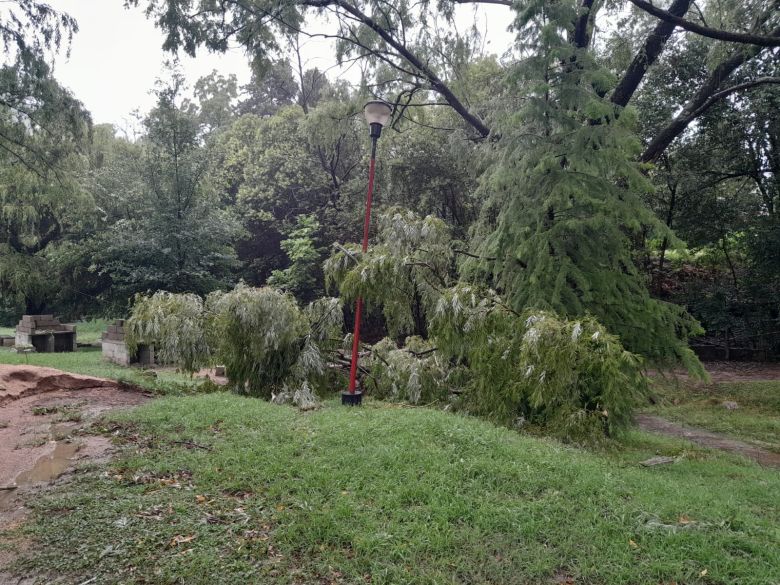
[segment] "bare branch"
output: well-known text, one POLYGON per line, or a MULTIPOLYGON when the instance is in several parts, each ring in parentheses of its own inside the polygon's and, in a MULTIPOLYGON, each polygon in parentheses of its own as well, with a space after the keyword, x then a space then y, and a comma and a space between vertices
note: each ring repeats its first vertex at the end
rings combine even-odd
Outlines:
MULTIPOLYGON (((719 90, 723 82, 739 67, 757 55, 760 51, 760 47, 755 46, 745 47, 718 65, 704 84, 678 115, 664 128, 657 134, 647 147, 640 158, 641 162, 649 162, 657 159, 668 147, 687 127, 692 121, 702 114, 717 101, 739 90, 767 83, 775 83, 774 81, 748 82, 725 89, 719 90)), ((780 27, 771 32, 773 36, 780 37, 780 27)), ((774 78, 758 78, 764 80, 774 78)))
MULTIPOLYGON (((628 103, 641 82, 649 67, 656 61, 675 28, 676 24, 661 20, 646 39, 642 46, 637 52, 611 96, 611 101, 616 104, 625 107, 628 103)), ((669 9, 669 13, 678 16, 684 16, 693 0, 675 0, 669 9)))
POLYGON ((364 13, 357 7, 344 0, 303 0, 302 5, 324 8, 330 6, 338 6, 366 26, 371 29, 422 75, 428 82, 433 90, 439 93, 462 118, 479 133, 481 137, 485 138, 490 134, 490 130, 480 118, 471 112, 466 107, 443 80, 438 77, 434 71, 397 39, 371 17, 364 13))
MULTIPOLYGON (((760 35, 727 31, 707 27, 688 20, 657 7, 645 0, 628 0, 639 8, 660 19, 699 35, 723 41, 755 45, 765 47, 780 47, 780 39, 773 35, 760 35)), ((780 2, 775 2, 775 7, 780 6, 780 2)))

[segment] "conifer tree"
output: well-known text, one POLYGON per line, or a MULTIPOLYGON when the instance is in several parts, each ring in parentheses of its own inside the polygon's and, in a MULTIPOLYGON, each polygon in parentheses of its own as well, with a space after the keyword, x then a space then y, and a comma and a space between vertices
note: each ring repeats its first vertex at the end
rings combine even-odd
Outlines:
POLYGON ((518 17, 519 37, 533 39, 510 81, 519 93, 527 96, 524 107, 506 117, 500 131, 500 159, 483 184, 493 201, 484 209, 477 245, 480 255, 491 259, 489 269, 495 285, 518 311, 530 308, 551 310, 573 318, 592 313, 631 350, 657 363, 681 362, 696 371, 701 367, 685 341, 702 330, 696 321, 678 307, 651 298, 645 282, 632 257, 634 243, 642 232, 673 240, 673 236, 643 203, 640 194, 652 188, 636 162, 641 148, 630 110, 622 110, 604 97, 614 83, 612 76, 595 62, 590 53, 572 43, 577 14, 574 2, 530 2, 518 17))

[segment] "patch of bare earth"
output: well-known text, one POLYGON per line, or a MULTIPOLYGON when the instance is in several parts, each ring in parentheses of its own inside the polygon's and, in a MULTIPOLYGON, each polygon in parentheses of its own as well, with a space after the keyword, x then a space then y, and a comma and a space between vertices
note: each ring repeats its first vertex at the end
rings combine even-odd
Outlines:
MULTIPOLYGON (((764 466, 780 468, 780 454, 772 452, 720 434, 676 423, 655 415, 640 414, 634 419, 641 430, 685 439, 705 447, 734 453, 751 459, 764 466)), ((686 372, 674 371, 672 375, 696 387, 705 388, 712 384, 743 382, 773 381, 780 380, 780 364, 774 363, 740 362, 722 362, 715 361, 703 363, 711 379, 709 383, 691 379, 686 372)), ((655 371, 650 375, 659 375, 655 371)))
POLYGON ((780 454, 776 453, 712 432, 701 429, 690 427, 670 421, 658 416, 646 414, 638 414, 635 419, 639 428, 646 431, 684 439, 705 447, 729 452, 752 459, 764 466, 780 468, 780 454))
MULTIPOLYGON (((711 379, 711 383, 749 382, 764 381, 775 381, 780 380, 780 363, 740 362, 711 361, 702 363, 711 379)), ((676 378, 696 384, 703 384, 703 382, 691 379, 686 371, 676 370, 670 374, 676 378)), ((659 375, 654 370, 650 375, 659 375)))
MULTIPOLYGON (((11 530, 23 521, 27 513, 24 502, 55 482, 80 462, 105 458, 111 450, 111 442, 106 438, 88 433, 87 428, 96 417, 106 411, 138 405, 149 398, 142 392, 114 381, 77 375, 43 367, 0 365, 0 531, 11 530)), ((0 566, 5 566, 10 560, 8 551, 0 551, 0 566)), ((4 583, 4 575, 0 571, 0 583, 4 583)))

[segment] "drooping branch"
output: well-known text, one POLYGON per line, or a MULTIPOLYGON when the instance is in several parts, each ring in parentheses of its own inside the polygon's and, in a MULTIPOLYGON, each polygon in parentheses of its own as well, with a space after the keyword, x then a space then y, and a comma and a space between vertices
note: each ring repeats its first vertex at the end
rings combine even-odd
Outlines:
MULTIPOLYGON (((695 119, 699 116, 716 101, 725 97, 737 89, 719 91, 722 85, 734 71, 761 52, 761 47, 754 45, 742 48, 717 66, 706 81, 676 117, 656 135, 647 147, 640 158, 644 163, 656 160, 665 150, 688 126, 695 119), (711 99, 718 94, 722 94, 716 100, 711 99)), ((771 33, 773 37, 780 37, 780 26, 771 33)))
MULTIPOLYGON (((611 100, 614 104, 625 107, 628 103, 644 77, 649 68, 653 65, 663 50, 666 43, 677 25, 662 19, 644 41, 642 46, 637 52, 611 96, 611 100)), ((679 17, 685 15, 693 0, 675 0, 669 9, 669 13, 679 17)))
MULTIPOLYGON (((759 35, 751 33, 743 33, 716 29, 701 25, 681 17, 669 11, 660 8, 645 0, 628 0, 635 6, 660 19, 699 35, 723 41, 754 45, 765 47, 780 47, 780 39, 773 35, 759 35)), ((780 2, 775 1, 775 8, 780 7, 780 2)))

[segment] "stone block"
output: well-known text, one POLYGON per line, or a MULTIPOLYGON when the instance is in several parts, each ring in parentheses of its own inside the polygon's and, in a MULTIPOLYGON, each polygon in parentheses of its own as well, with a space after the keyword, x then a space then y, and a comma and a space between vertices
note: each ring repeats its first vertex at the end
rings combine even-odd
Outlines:
POLYGON ((141 365, 149 366, 154 365, 155 359, 154 350, 154 346, 141 344, 137 349, 137 362, 141 365))
POLYGON ((102 355, 107 360, 120 365, 127 366, 131 364, 131 358, 126 344, 122 341, 107 339, 102 342, 102 355))

